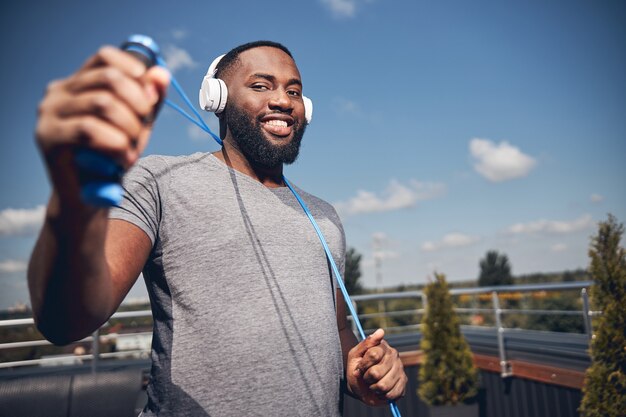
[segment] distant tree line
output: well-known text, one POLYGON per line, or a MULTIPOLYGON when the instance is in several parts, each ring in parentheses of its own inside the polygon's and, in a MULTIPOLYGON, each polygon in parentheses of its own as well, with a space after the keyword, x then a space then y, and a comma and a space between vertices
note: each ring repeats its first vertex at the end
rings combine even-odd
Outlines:
MULTIPOLYGON (((582 269, 557 273, 538 273, 516 276, 512 275, 512 265, 507 255, 496 250, 489 250, 479 262, 479 274, 476 280, 450 283, 450 287, 461 288, 480 286, 494 287, 508 285, 585 281, 590 279, 588 272, 582 269)), ((501 309, 576 311, 582 311, 582 302, 579 290, 549 292, 540 291, 523 293, 519 292, 501 293, 499 300, 501 309)), ((359 315, 366 315, 362 320, 364 328, 369 329, 384 327, 391 328, 418 324, 421 318, 418 310, 423 308, 420 299, 401 299, 384 301, 385 312, 408 312, 384 319, 375 316, 379 311, 379 303, 375 301, 361 302, 357 304, 359 315)), ((521 328, 533 330, 580 333, 584 333, 584 325, 582 315, 505 313, 502 317, 504 326, 510 328, 521 328)), ((375 293, 376 289, 365 288, 360 281, 362 275, 360 267, 362 256, 354 248, 350 248, 346 255, 345 283, 350 294, 375 293)), ((492 294, 460 296, 454 297, 455 306, 467 308, 492 308, 492 294)), ((495 321, 492 314, 486 313, 461 315, 462 324, 493 326, 495 321)), ((402 285, 384 288, 384 292, 400 292, 410 290, 422 290, 424 285, 402 285)))

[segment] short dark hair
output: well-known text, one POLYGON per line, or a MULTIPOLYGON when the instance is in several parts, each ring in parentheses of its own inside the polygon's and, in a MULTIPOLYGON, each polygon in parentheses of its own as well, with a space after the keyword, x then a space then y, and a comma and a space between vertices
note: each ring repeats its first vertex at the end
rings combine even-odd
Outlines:
POLYGON ((283 51, 293 59, 291 52, 283 45, 276 42, 265 40, 256 41, 247 43, 238 46, 230 50, 220 61, 216 68, 215 78, 219 78, 225 74, 238 62, 239 56, 244 51, 258 47, 271 47, 279 49, 283 51))

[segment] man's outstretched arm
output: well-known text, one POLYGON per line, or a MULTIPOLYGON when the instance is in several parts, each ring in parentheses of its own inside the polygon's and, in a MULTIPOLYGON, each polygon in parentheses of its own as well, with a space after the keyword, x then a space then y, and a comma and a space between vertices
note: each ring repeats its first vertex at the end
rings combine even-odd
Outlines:
POLYGON ((108 210, 85 205, 80 198, 79 173, 74 160, 77 149, 90 149, 109 156, 126 169, 135 163, 148 141, 150 126, 145 124, 159 98, 163 96, 168 83, 167 72, 156 67, 149 70, 132 56, 114 47, 103 47, 70 77, 50 83, 45 96, 40 105, 35 136, 49 175, 52 189, 44 224, 29 263, 28 281, 35 320, 40 331, 50 340, 58 344, 64 344, 84 337, 104 323, 117 308, 136 279, 150 251, 151 242, 144 232, 127 222, 108 220, 108 210))

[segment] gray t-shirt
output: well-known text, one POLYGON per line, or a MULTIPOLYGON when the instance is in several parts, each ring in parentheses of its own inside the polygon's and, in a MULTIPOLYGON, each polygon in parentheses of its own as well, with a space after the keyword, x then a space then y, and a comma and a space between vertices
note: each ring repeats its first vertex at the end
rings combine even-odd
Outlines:
MULTIPOLYGON (((231 169, 211 154, 199 153, 181 157, 150 156, 141 160, 124 178, 125 197, 120 207, 111 210, 110 217, 129 221, 143 230, 153 242, 153 248, 143 271, 153 310, 152 373, 144 416, 339 416, 343 367, 336 320, 333 278, 324 251, 312 226, 290 190, 286 187, 270 189, 249 177, 231 169)), ((334 258, 342 272, 345 258, 345 238, 339 218, 331 205, 298 189, 324 234, 334 258)))

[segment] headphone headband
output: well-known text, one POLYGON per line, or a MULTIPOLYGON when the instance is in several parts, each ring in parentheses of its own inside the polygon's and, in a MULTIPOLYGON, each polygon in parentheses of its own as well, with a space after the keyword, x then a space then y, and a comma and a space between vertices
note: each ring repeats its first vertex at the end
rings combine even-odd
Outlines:
POLYGON ((217 71, 217 66, 222 59, 224 58, 225 54, 222 54, 213 60, 208 69, 206 76, 209 76, 215 78, 215 75, 217 71))

